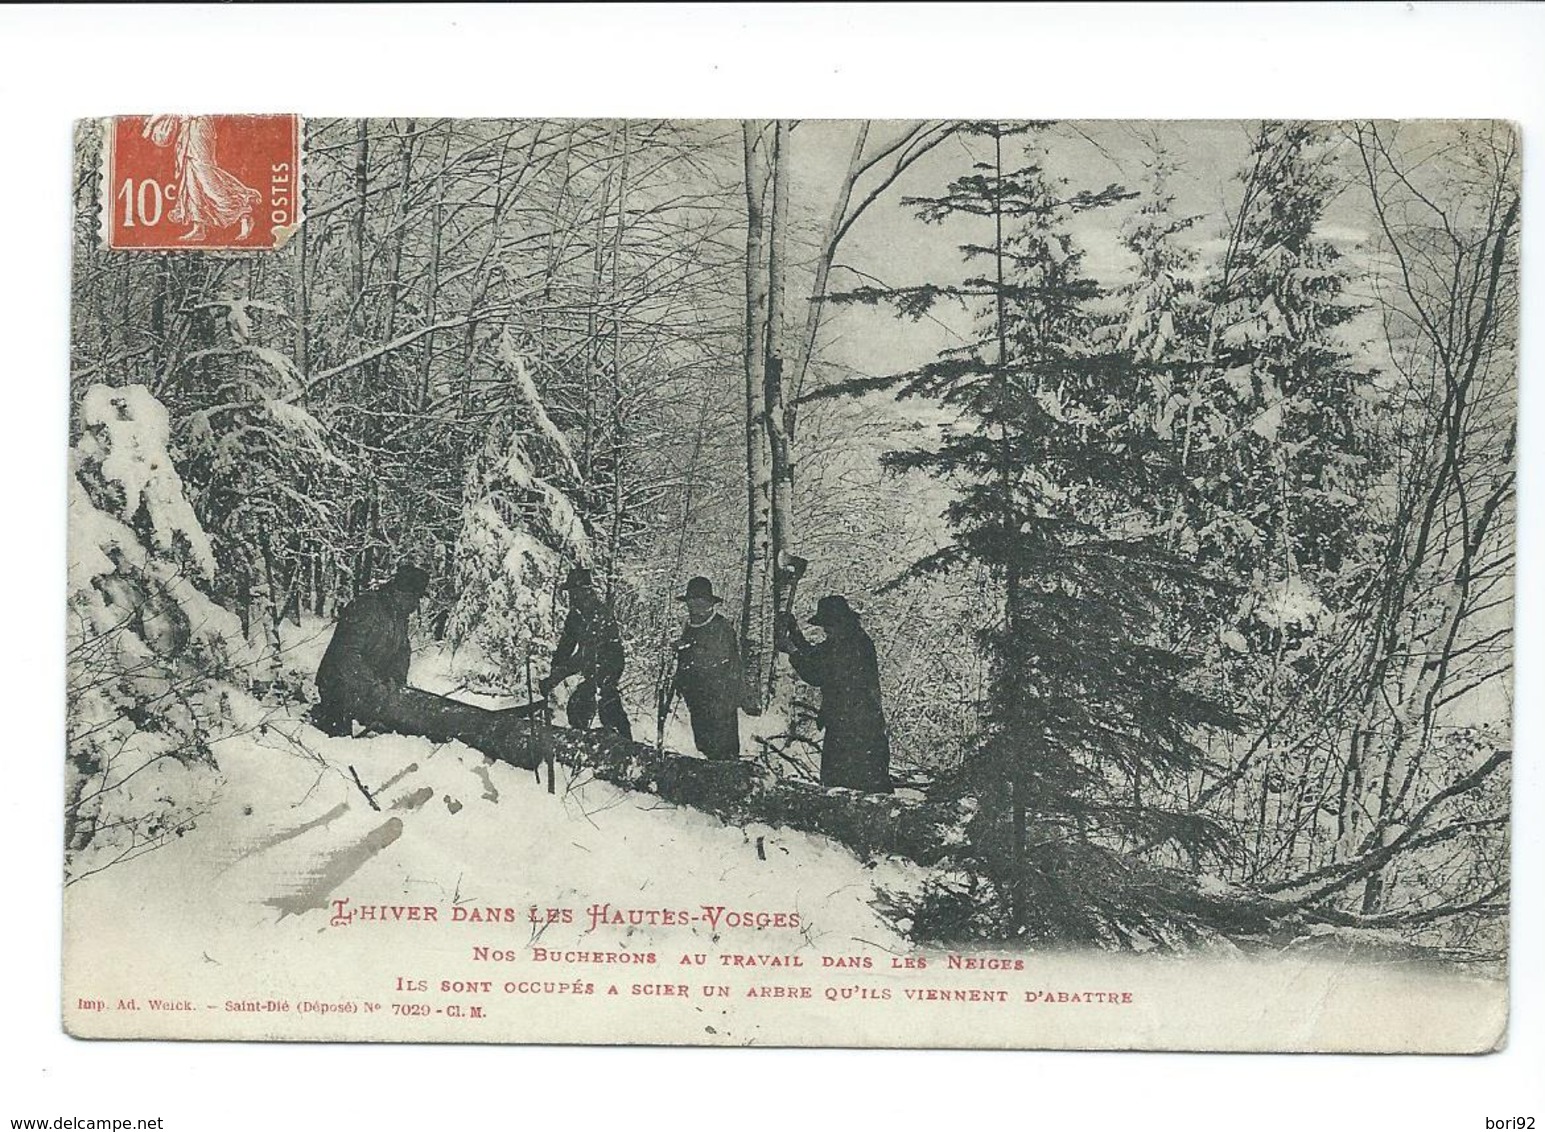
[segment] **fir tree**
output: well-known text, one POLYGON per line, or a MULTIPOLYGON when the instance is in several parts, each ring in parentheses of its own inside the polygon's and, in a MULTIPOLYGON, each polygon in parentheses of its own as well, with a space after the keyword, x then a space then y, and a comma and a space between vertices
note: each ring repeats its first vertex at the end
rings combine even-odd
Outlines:
POLYGON ((592 538, 571 496, 580 482, 580 471, 563 432, 554 424, 520 354, 506 332, 499 333, 490 366, 503 395, 483 446, 468 462, 463 513, 456 548, 456 600, 449 617, 448 634, 459 650, 473 645, 462 661, 472 677, 518 687, 530 657, 550 652, 556 640, 556 599, 566 568, 593 560, 592 538))
POLYGON ((1336 593, 1359 580, 1342 575, 1356 542, 1367 533, 1366 493, 1373 475, 1372 372, 1355 368, 1339 337, 1359 308, 1344 299, 1346 281, 1337 248, 1315 234, 1335 189, 1324 141, 1307 123, 1266 123, 1254 137, 1241 207, 1224 258, 1204 287, 1216 322, 1209 348, 1210 371, 1194 395, 1195 417, 1185 439, 1184 468, 1190 484, 1190 526, 1199 534, 1194 553, 1254 580, 1243 628, 1265 645, 1312 632, 1314 622, 1338 603, 1336 593))
POLYGON ((1242 581, 1241 595, 1223 625, 1219 677, 1241 691, 1242 707, 1257 720, 1251 740, 1233 753, 1231 770, 1200 792, 1205 803, 1225 789, 1224 811, 1251 830, 1236 875, 1253 880, 1295 840, 1297 822, 1284 806, 1297 807, 1307 785, 1320 713, 1342 709, 1323 700, 1343 655, 1346 620, 1373 583, 1384 526, 1374 485, 1386 468, 1374 373, 1355 365, 1342 343, 1358 307, 1346 299, 1346 277, 1337 248, 1319 234, 1338 188, 1330 144, 1313 124, 1267 122, 1257 128, 1244 169, 1240 201, 1221 257, 1199 283, 1208 318, 1206 329, 1194 328, 1203 364, 1191 370, 1181 454, 1183 552, 1242 581))
POLYGON ((1086 891, 1125 867, 1115 851, 1137 839, 1205 840, 1217 831, 1156 809, 1143 798, 1145 779, 1189 768, 1197 757, 1197 729, 1234 723, 1229 712, 1189 688, 1195 662, 1161 633, 1165 610, 1213 593, 1196 571, 1170 554, 1150 502, 1173 467, 1134 408, 1146 395, 1146 372, 1112 344, 1102 346, 1101 285, 1086 275, 1065 221, 1076 212, 1106 208, 1133 195, 1114 185, 1092 192, 1069 192, 1044 169, 1032 144, 1028 164, 1006 167, 1006 151, 1035 126, 971 123, 961 133, 984 140, 993 154, 936 197, 908 201, 928 223, 975 217, 990 236, 960 248, 968 264, 986 266, 959 284, 926 284, 885 292, 873 288, 844 298, 894 303, 903 314, 918 318, 944 299, 977 307, 977 338, 911 373, 889 379, 901 396, 931 400, 954 418, 935 445, 890 454, 888 464, 941 476, 959 491, 946 513, 955 540, 910 568, 911 577, 972 565, 986 568, 997 585, 998 603, 979 637, 993 668, 980 733, 960 785, 979 801, 971 832, 973 863, 991 883, 1000 923, 1019 935, 1116 941, 1141 911, 1124 908, 1124 895, 1086 891))
POLYGON ((1115 292, 1122 303, 1119 320, 1110 327, 1110 335, 1144 380, 1134 411, 1148 430, 1152 448, 1172 458, 1171 473, 1150 505, 1171 512, 1171 544, 1177 549, 1195 549, 1185 531, 1181 470, 1183 438, 1187 436, 1196 410, 1197 374, 1207 365, 1208 310, 1198 289, 1198 254, 1182 240, 1199 218, 1193 215, 1176 215, 1171 180, 1179 170, 1173 156, 1154 138, 1147 186, 1140 207, 1122 228, 1122 244, 1137 262, 1137 278, 1115 292))
POLYGON ((309 489, 315 483, 351 470, 332 451, 329 432, 305 405, 305 383, 288 354, 263 342, 279 338, 284 311, 275 304, 226 292, 195 311, 196 331, 211 345, 188 356, 185 368, 197 374, 195 404, 178 423, 176 456, 184 472, 198 519, 210 533, 218 566, 216 595, 235 605, 251 640, 264 648, 276 676, 279 656, 278 622, 291 601, 284 588, 295 583, 293 568, 286 572, 286 533, 331 521, 330 509, 309 489))

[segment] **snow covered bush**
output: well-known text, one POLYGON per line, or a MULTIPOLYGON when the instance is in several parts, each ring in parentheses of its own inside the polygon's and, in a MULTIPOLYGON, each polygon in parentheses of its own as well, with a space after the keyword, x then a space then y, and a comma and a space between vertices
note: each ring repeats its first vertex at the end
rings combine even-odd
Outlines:
POLYGON ((294 585, 294 532, 329 529, 331 516, 315 485, 350 469, 330 451, 327 430, 302 403, 306 385, 291 358, 259 341, 258 326, 265 320, 271 323, 285 313, 271 303, 226 294, 197 308, 202 327, 215 344, 191 354, 185 364, 196 376, 197 401, 179 411, 174 439, 193 509, 209 534, 217 569, 215 594, 238 613, 249 640, 261 650, 269 676, 277 675, 280 649, 276 626, 294 585))
POLYGON ((66 812, 67 878, 73 880, 153 849, 186 831, 210 798, 215 782, 207 740, 225 710, 217 682, 250 663, 238 620, 209 600, 202 588, 214 578, 215 560, 209 539, 195 515, 168 453, 170 428, 167 411, 144 386, 92 386, 78 409, 79 438, 73 449, 69 500, 67 798, 66 812))
POLYGON ((466 474, 464 507, 456 551, 457 600, 447 627, 462 667, 468 674, 508 685, 523 670, 528 656, 547 657, 556 641, 554 605, 567 568, 591 561, 591 540, 568 492, 582 478, 565 436, 549 417, 523 358, 516 351, 507 334, 500 335, 494 363, 507 388, 504 410, 495 417, 483 447, 471 460, 466 474))

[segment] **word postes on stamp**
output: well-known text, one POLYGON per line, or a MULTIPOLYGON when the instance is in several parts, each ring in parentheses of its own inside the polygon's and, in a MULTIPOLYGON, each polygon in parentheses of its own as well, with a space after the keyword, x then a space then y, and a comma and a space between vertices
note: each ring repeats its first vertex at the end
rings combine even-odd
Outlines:
POLYGON ((108 123, 102 207, 104 240, 109 248, 130 250, 271 250, 280 247, 295 229, 300 219, 300 119, 295 115, 161 115, 116 117, 108 123))

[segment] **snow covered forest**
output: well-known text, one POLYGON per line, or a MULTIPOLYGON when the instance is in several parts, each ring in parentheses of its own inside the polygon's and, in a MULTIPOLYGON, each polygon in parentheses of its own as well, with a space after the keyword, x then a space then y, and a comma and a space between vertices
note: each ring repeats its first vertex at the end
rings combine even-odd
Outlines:
MULTIPOLYGON (((1324 932, 1461 963, 1499 960, 1507 944, 1519 176, 1518 138, 1504 123, 308 120, 302 227, 278 253, 106 252, 99 239, 100 129, 80 129, 75 184, 66 880, 98 877, 195 832, 224 789, 219 743, 278 726, 304 759, 317 653, 342 605, 410 562, 432 575, 413 643, 448 694, 504 704, 529 701, 557 642, 567 570, 588 565, 625 635, 624 698, 639 735, 653 739, 688 577, 709 576, 739 636, 749 692, 742 753, 764 781, 815 783, 822 737, 806 687, 773 647, 777 612, 844 594, 876 642, 899 806, 940 805, 959 815, 916 885, 873 892, 874 908, 913 939, 1176 948, 1217 936, 1270 948, 1324 932)), ((691 755, 691 735, 675 718, 667 745, 691 755)))

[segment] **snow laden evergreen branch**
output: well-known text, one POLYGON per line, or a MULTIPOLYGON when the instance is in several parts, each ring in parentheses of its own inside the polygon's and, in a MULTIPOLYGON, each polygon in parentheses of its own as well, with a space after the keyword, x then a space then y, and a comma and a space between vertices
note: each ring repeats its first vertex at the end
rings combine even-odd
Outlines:
POLYGON ((801 405, 845 397, 861 396, 867 393, 892 389, 907 379, 907 374, 895 374, 891 375, 868 375, 832 382, 804 394, 795 403, 801 405))
POLYGON ((66 819, 68 884, 156 849, 186 832, 204 811, 214 787, 209 742, 223 724, 224 708, 214 683, 237 678, 252 661, 235 618, 209 600, 197 583, 210 584, 216 577, 217 553, 194 513, 169 454, 170 426, 165 408, 141 385, 90 388, 80 407, 81 436, 72 455, 69 668, 70 699, 66 819))
POLYGON ((981 174, 963 177, 951 183, 949 193, 940 197, 903 197, 902 204, 915 210, 917 217, 927 223, 940 223, 960 213, 984 217, 1000 216, 1006 220, 1020 221, 1066 213, 1071 214, 1103 208, 1135 198, 1138 194, 1113 183, 1098 191, 1081 191, 1064 197, 1045 192, 1045 171, 1037 166, 1029 166, 998 176, 991 175, 992 166, 978 162, 981 174))

